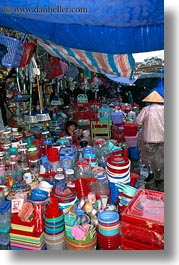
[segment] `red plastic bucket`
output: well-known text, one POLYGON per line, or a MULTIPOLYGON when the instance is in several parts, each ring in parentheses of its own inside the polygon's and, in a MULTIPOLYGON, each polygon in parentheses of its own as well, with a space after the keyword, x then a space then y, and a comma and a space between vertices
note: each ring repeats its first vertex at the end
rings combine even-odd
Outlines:
POLYGON ((59 153, 58 155, 58 149, 54 147, 50 147, 48 150, 48 154, 47 157, 48 155, 48 159, 50 162, 54 162, 58 161, 58 157, 59 153))

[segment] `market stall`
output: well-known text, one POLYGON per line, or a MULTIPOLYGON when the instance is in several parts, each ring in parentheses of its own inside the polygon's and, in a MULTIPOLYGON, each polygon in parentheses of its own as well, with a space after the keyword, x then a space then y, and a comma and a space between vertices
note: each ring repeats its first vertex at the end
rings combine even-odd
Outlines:
POLYGON ((139 145, 142 130, 135 121, 141 107, 133 101, 132 95, 128 92, 130 101, 126 102, 119 98, 118 85, 105 75, 115 75, 125 79, 131 79, 136 66, 132 53, 163 49, 163 1, 146 1, 143 7, 136 1, 130 1, 126 4, 106 1, 102 5, 95 0, 95 5, 90 2, 80 1, 81 10, 76 2, 71 7, 71 1, 65 1, 59 6, 56 1, 43 2, 36 6, 34 1, 23 3, 19 0, 16 7, 10 0, 5 2, 11 9, 11 13, 0 7, 0 42, 2 49, 0 72, 0 90, 6 93, 1 109, 2 121, 0 125, 0 249, 7 250, 146 250, 164 250, 164 190, 152 189, 146 182, 149 172, 141 160, 139 145), (75 123, 73 136, 67 134, 66 122, 71 120, 75 123), (22 9, 36 11, 29 12, 27 19, 25 12, 17 12, 22 9), (67 11, 75 9, 76 13, 61 12, 63 7, 67 11), (94 18, 94 8, 99 10, 98 17, 94 18), (7 123, 4 119, 5 112, 7 123))

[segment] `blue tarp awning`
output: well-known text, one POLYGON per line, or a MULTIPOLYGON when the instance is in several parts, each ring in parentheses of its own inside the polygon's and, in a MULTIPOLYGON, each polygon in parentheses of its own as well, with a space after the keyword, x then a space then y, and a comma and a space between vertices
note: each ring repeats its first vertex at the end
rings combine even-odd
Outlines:
POLYGON ((55 44, 63 46, 87 51, 111 54, 129 54, 160 50, 164 50, 164 0, 158 0, 105 0, 101 1, 97 0, 90 1, 82 0, 63 0, 39 1, 29 0, 25 1, 19 0, 8 0, 0 4, 0 27, 11 28, 24 33, 31 34, 45 41, 50 41, 55 44))

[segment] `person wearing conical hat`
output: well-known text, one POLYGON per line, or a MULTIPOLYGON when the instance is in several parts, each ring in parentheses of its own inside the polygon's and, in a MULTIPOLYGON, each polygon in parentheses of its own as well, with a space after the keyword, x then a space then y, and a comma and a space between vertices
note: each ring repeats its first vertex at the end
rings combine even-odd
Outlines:
POLYGON ((149 169, 149 173, 150 173, 148 178, 146 178, 146 182, 152 180, 164 180, 164 99, 157 91, 154 91, 142 100, 142 101, 150 104, 146 106, 141 110, 136 119, 136 121, 139 127, 142 127, 140 138, 140 145, 141 159, 149 169))

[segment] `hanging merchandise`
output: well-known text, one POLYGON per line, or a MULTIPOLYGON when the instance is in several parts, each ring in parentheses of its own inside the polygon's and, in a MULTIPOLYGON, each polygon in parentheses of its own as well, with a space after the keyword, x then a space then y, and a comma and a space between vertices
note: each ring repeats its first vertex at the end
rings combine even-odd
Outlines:
POLYGON ((66 75, 69 81, 73 81, 74 80, 78 77, 79 71, 78 69, 74 64, 70 63, 68 68, 68 72, 67 70, 66 75))
MULTIPOLYGON (((68 69, 68 64, 62 61, 60 61, 62 72, 61 74, 57 76, 58 79, 62 79, 66 73, 68 69)), ((64 84, 63 85, 64 87, 64 84)))
POLYGON ((42 58, 42 63, 44 70, 46 74, 45 78, 48 80, 52 79, 64 73, 63 72, 61 65, 61 61, 60 58, 56 57, 50 56, 47 54, 45 54, 42 58))
POLYGON ((28 95, 25 87, 25 83, 24 81, 24 86, 23 91, 21 90, 20 79, 20 78, 22 79, 25 77, 22 77, 22 73, 20 73, 20 68, 16 68, 16 78, 17 86, 17 90, 16 94, 17 93, 14 97, 14 101, 25 101, 30 98, 30 97, 29 93, 28 95))
POLYGON ((24 117, 24 122, 29 124, 33 123, 37 123, 37 119, 35 115, 32 115, 32 94, 33 78, 33 73, 32 64, 32 60, 31 60, 28 66, 28 72, 30 84, 30 94, 29 109, 29 113, 25 114, 24 117))
POLYGON ((33 43, 26 41, 24 42, 23 51, 22 57, 20 63, 20 67, 24 67, 29 64, 31 58, 33 54, 36 44, 36 39, 33 43))
POLYGON ((4 35, 0 35, 0 44, 2 44, 6 46, 8 51, 3 57, 2 60, 2 65, 8 67, 13 67, 15 68, 20 66, 20 64, 23 52, 24 44, 24 36, 21 36, 21 39, 19 39, 4 35))
POLYGON ((90 71, 87 69, 83 69, 83 73, 84 75, 88 80, 91 79, 92 75, 91 77, 91 71, 90 71))
POLYGON ((47 111, 43 110, 43 103, 42 99, 43 99, 42 91, 40 87, 40 79, 39 81, 40 72, 39 67, 38 69, 37 64, 34 57, 32 57, 33 71, 34 76, 36 76, 37 85, 38 91, 39 101, 40 109, 38 113, 37 111, 36 117, 38 122, 40 122, 49 121, 50 119, 49 113, 47 111))

